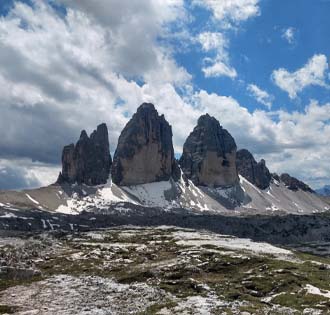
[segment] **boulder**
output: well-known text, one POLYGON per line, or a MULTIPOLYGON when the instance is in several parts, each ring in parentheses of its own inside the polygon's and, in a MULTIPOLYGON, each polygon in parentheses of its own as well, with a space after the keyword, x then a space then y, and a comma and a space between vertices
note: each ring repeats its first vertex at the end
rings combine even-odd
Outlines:
POLYGON ((174 157, 174 152, 172 140, 172 128, 163 115, 159 115, 153 104, 149 103, 143 103, 124 128, 119 138, 117 147, 114 156, 111 174, 113 182, 122 186, 128 186, 168 180, 172 178, 176 179, 181 175, 174 157))
POLYGON ((72 144, 64 147, 62 154, 62 171, 58 178, 58 183, 74 183, 92 185, 96 185, 105 184, 109 177, 111 165, 112 162, 109 147, 108 132, 106 124, 103 123, 98 126, 88 138, 88 136, 85 130, 82 131, 79 139, 76 145, 72 144))
POLYGON ((262 159, 260 162, 256 162, 253 156, 247 149, 242 149, 237 152, 236 162, 237 164, 238 173, 248 180, 248 181, 256 186, 261 189, 265 189, 265 188, 269 187, 272 177, 266 165, 265 160, 262 159))
POLYGON ((183 172, 195 185, 211 187, 225 187, 237 184, 238 180, 238 176, 236 166, 236 144, 233 138, 227 130, 222 128, 219 122, 208 114, 204 114, 198 120, 197 125, 188 137, 184 144, 182 157, 179 162, 183 172))

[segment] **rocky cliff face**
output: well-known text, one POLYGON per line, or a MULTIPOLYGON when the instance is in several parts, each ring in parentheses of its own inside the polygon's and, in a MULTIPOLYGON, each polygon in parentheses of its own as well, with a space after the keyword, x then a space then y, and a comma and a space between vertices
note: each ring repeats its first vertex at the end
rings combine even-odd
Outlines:
POLYGON ((237 183, 238 177, 236 166, 236 152, 237 148, 234 140, 227 130, 223 129, 219 122, 213 117, 207 114, 199 117, 197 125, 188 137, 183 148, 183 153, 180 162, 181 167, 185 175, 192 180, 194 184, 203 186, 214 187, 231 186, 237 183))
POLYGON ((308 185, 294 177, 293 177, 286 173, 282 174, 281 173, 280 179, 287 187, 287 188, 291 190, 296 191, 299 189, 305 191, 314 193, 314 192, 308 185))
POLYGON ((111 164, 111 158, 109 148, 108 132, 106 124, 100 124, 88 138, 87 132, 83 130, 76 145, 72 144, 64 147, 62 155, 62 171, 59 176, 58 181, 60 183, 73 183, 93 185, 105 184, 109 176, 111 164))
POLYGON ((117 148, 114 157, 112 169, 112 178, 113 182, 119 185, 126 186, 169 180, 172 176, 176 180, 180 174, 174 157, 174 153, 172 141, 172 129, 163 115, 159 116, 153 104, 147 103, 143 103, 124 128, 119 138, 117 148))
POLYGON ((242 149, 237 152, 237 156, 236 161, 239 174, 246 178, 250 182, 258 187, 258 188, 263 189, 269 187, 272 177, 266 165, 265 160, 262 159, 260 162, 256 162, 253 156, 247 149, 242 149))

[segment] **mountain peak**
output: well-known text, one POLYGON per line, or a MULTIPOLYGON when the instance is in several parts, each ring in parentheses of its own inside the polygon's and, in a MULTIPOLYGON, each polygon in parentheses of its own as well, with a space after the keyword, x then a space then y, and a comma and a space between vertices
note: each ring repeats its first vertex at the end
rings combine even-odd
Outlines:
POLYGON ((149 103, 143 103, 124 128, 119 138, 117 148, 114 157, 114 162, 112 168, 112 178, 113 182, 119 185, 127 186, 167 180, 174 175, 175 163, 174 152, 172 140, 172 128, 163 115, 159 115, 153 104, 149 103))
POLYGON ((282 175, 281 173, 280 179, 287 187, 289 189, 294 191, 301 190, 314 193, 314 192, 308 185, 294 177, 293 177, 287 173, 283 173, 282 175))
POLYGON ((109 176, 111 164, 112 163, 110 154, 107 125, 103 123, 98 126, 89 137, 84 129, 81 133, 77 145, 71 144, 63 148, 62 157, 62 171, 59 176, 57 182, 62 183, 83 183, 89 185, 94 185, 105 184, 107 181, 109 176))
POLYGON ((237 152, 237 160, 236 158, 238 172, 245 178, 250 182, 258 187, 258 188, 263 189, 269 187, 272 177, 266 165, 265 160, 261 159, 260 162, 256 162, 251 152, 246 149, 242 149, 237 152))
POLYGON ((233 138, 227 130, 223 129, 218 121, 207 113, 199 118, 196 126, 189 136, 184 144, 182 156, 180 160, 180 164, 185 175, 197 185, 210 186, 228 186, 233 185, 238 182, 238 177, 236 167, 236 144, 233 138))

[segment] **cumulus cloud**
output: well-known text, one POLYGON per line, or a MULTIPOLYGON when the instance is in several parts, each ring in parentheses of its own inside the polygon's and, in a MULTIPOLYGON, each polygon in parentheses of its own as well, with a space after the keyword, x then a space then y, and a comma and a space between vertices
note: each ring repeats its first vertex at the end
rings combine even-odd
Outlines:
POLYGON ((215 50, 222 54, 226 54, 226 51, 228 47, 228 42, 226 38, 222 33, 216 32, 203 32, 205 33, 200 33, 198 36, 198 40, 202 46, 203 50, 206 51, 215 50))
POLYGON ((211 10, 213 14, 214 18, 225 23, 238 23, 246 20, 252 17, 259 15, 260 11, 258 4, 259 4, 259 0, 223 0, 219 1, 211 0, 195 0, 195 4, 201 5, 211 10))
POLYGON ((213 51, 215 52, 214 56, 208 55, 204 60, 204 64, 202 68, 205 77, 218 77, 225 76, 233 79, 237 77, 237 72, 234 67, 230 65, 228 50, 229 43, 227 34, 224 33, 227 30, 237 26, 244 21, 255 16, 259 15, 260 11, 258 6, 259 0, 224 0, 220 1, 208 0, 194 0, 193 4, 205 7, 212 12, 215 22, 212 29, 220 27, 222 33, 218 32, 204 32, 198 35, 198 40, 205 52, 213 51))
POLYGON ((289 44, 293 44, 295 41, 295 37, 296 31, 293 27, 289 27, 289 28, 283 30, 282 34, 282 38, 286 40, 289 44))
POLYGON ((215 56, 212 58, 208 57, 204 58, 204 65, 202 69, 204 73, 205 77, 216 77, 225 76, 229 77, 233 79, 238 75, 235 69, 229 65, 228 46, 228 41, 226 37, 222 33, 216 32, 205 32, 198 35, 198 40, 202 47, 203 51, 208 52, 214 52, 215 56))
POLYGON ((110 63, 112 70, 125 76, 142 76, 145 80, 162 78, 162 80, 174 81, 178 83, 190 78, 188 73, 182 68, 177 67, 174 61, 168 54, 168 52, 156 43, 159 38, 167 35, 167 25, 178 20, 185 20, 184 0, 147 0, 143 1, 137 0, 124 1, 112 0, 103 0, 93 1, 83 0, 79 1, 71 0, 59 0, 64 4, 70 8, 69 12, 80 12, 89 19, 94 26, 96 23, 101 26, 103 35, 102 42, 107 45, 109 56, 107 63, 110 63), (167 66, 172 67, 173 72, 166 73, 167 66), (157 70, 159 75, 155 75, 153 69, 157 70), (162 68, 165 72, 159 73, 162 68))
MULTIPOLYGON (((205 77, 215 77, 226 76, 233 79, 237 76, 237 73, 235 69, 227 65, 222 61, 218 59, 214 60, 216 61, 211 61, 211 65, 203 67, 202 70, 204 73, 205 77)), ((207 58, 205 61, 208 62, 207 58)))
POLYGON ((249 84, 247 87, 248 92, 260 103, 264 105, 269 109, 271 109, 272 104, 274 97, 267 92, 258 87, 257 85, 253 84, 249 84))
MULTIPOLYGON (((120 130, 127 121, 127 117, 134 112, 138 103, 143 101, 140 86, 132 78, 145 82, 149 81, 159 85, 168 83, 181 86, 189 82, 190 76, 185 69, 178 66, 169 52, 157 42, 157 37, 162 35, 164 23, 169 22, 181 15, 180 1, 159 1, 160 10, 155 10, 156 2, 151 0, 148 7, 146 0, 139 10, 131 3, 121 4, 117 1, 103 1, 109 13, 101 10, 102 1, 98 1, 94 8, 96 12, 87 12, 89 2, 72 2, 72 8, 68 7, 65 15, 61 15, 45 1, 35 0, 32 5, 16 2, 9 14, 0 20, 0 102, 1 109, 0 131, 3 136, 0 142, 0 156, 5 157, 26 158, 48 163, 59 163, 63 145, 75 141, 82 127, 90 131, 103 121, 108 123, 113 151, 120 130), (116 17, 110 17, 114 14, 113 6, 121 10, 121 14, 116 13, 116 17), (110 15, 109 22, 102 19, 101 13, 110 15), (116 106, 124 97, 125 101, 122 106, 116 106)), ((136 0, 136 6, 141 2, 136 0)))
POLYGON ((283 68, 273 71, 272 78, 275 84, 280 88, 288 93, 290 98, 292 99, 296 98, 298 93, 302 91, 305 88, 312 85, 316 86, 327 87, 326 79, 326 75, 329 69, 329 66, 325 55, 319 54, 320 55, 315 55, 309 59, 307 63, 301 68, 294 72, 290 72, 283 68))
POLYGON ((4 159, 0 159, 0 189, 13 189, 34 188, 47 185, 55 181, 58 175, 59 169, 58 167, 50 164, 32 162, 31 160, 25 159, 12 159, 8 160, 4 159))

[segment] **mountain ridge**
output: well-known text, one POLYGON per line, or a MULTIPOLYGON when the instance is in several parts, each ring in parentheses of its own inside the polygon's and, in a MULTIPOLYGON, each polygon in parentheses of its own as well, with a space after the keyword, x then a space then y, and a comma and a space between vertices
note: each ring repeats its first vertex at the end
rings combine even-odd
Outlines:
POLYGON ((110 153, 107 126, 102 124, 88 137, 86 132, 82 131, 78 142, 64 147, 62 158, 63 166, 58 182, 47 187, 19 192, 0 192, 0 205, 9 208, 35 208, 42 210, 72 214, 78 214, 84 211, 92 211, 105 210, 117 204, 120 211, 130 211, 137 205, 144 207, 159 207, 167 211, 180 208, 199 213, 205 212, 222 213, 229 215, 270 214, 290 213, 301 214, 316 213, 329 210, 329 204, 318 196, 309 186, 288 174, 278 175, 269 171, 264 160, 257 162, 249 151, 242 149, 236 153, 237 147, 234 139, 227 130, 223 129, 217 120, 207 114, 200 117, 196 126, 185 143, 180 164, 174 157, 171 127, 163 115, 159 115, 153 104, 143 103, 123 130, 112 162, 110 153))

